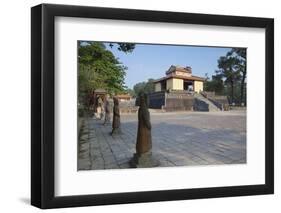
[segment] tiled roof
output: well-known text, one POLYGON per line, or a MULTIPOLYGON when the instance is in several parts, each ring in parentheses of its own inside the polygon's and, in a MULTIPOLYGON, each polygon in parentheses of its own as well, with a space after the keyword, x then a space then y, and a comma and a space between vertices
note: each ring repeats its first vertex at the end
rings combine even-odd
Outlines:
POLYGON ((192 75, 193 76, 188 76, 176 75, 172 74, 156 80, 154 80, 154 84, 155 83, 165 80, 172 78, 187 80, 192 80, 201 81, 205 81, 206 79, 204 78, 192 75))
POLYGON ((184 67, 171 65, 171 67, 166 71, 166 75, 170 74, 174 72, 180 72, 189 73, 191 74, 192 72, 191 67, 184 67))

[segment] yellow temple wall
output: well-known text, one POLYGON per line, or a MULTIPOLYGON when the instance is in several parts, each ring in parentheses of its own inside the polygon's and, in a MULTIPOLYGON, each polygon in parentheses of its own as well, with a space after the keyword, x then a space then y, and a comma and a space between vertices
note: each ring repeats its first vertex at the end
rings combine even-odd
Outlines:
POLYGON ((172 89, 173 89, 173 79, 168 79, 166 82, 166 88, 167 90, 172 89))
POLYGON ((183 79, 175 79, 174 77, 173 82, 173 89, 176 90, 183 90, 183 79))
POLYGON ((166 82, 166 89, 169 90, 169 89, 176 90, 183 90, 183 80, 181 79, 170 78, 172 79, 168 79, 166 82))
POLYGON ((155 84, 155 90, 156 92, 161 91, 161 83, 159 82, 155 84))
POLYGON ((201 81, 194 81, 194 91, 198 93, 202 91, 203 91, 203 82, 201 81))
MULTIPOLYGON (((184 83, 183 79, 170 78, 172 79, 166 79, 166 90, 183 90, 184 88, 184 83)), ((199 92, 203 91, 203 82, 201 81, 194 81, 194 91, 199 93, 199 92)), ((162 83, 158 82, 156 83, 155 84, 155 90, 156 92, 161 91, 161 84, 162 83)))

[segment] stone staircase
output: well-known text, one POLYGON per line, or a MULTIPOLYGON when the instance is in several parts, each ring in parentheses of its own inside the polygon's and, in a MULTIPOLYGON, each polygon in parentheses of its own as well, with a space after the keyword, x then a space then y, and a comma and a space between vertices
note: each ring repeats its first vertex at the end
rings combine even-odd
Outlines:
POLYGON ((217 111, 221 111, 220 108, 219 108, 214 104, 206 98, 201 95, 202 94, 195 93, 194 96, 194 108, 193 106, 194 111, 208 111, 212 112, 217 111))

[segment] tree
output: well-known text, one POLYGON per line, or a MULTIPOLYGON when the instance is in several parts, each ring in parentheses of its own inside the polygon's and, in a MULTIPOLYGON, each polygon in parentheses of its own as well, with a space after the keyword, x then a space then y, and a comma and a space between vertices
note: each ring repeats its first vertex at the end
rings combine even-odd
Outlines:
POLYGON ((147 93, 151 93, 154 92, 155 88, 154 87, 154 79, 148 79, 148 81, 146 82, 140 82, 136 84, 135 84, 133 88, 136 96, 139 96, 137 95, 141 92, 147 93))
POLYGON ((246 103, 245 99, 244 101, 245 85, 245 82, 247 73, 246 68, 246 49, 244 48, 232 48, 232 50, 226 55, 234 57, 238 60, 237 68, 240 73, 242 77, 241 76, 240 93, 240 103, 246 103))
POLYGON ((228 56, 223 56, 218 59, 218 68, 220 69, 215 72, 219 75, 220 75, 225 78, 225 83, 229 85, 230 85, 230 90, 231 103, 234 103, 234 87, 236 83, 240 78, 241 77, 240 73, 238 69, 239 61, 236 57, 229 56, 227 55, 228 56))
POLYGON ((151 93, 155 91, 155 88, 154 79, 151 79, 150 77, 146 83, 145 87, 144 88, 144 92, 147 93, 151 93))
MULTIPOLYGON (((106 89, 108 93, 113 94, 117 94, 125 91, 126 87, 125 88, 124 81, 125 77, 127 68, 116 58, 111 51, 107 50, 105 44, 101 42, 79 41, 78 44, 78 51, 79 73, 79 95, 84 96, 84 97, 93 92, 95 89, 100 88, 106 89)), ((123 44, 117 44, 120 51, 126 52, 130 52, 134 50, 134 45, 122 43, 123 44)), ((84 99, 81 96, 80 99, 84 99)))
POLYGON ((206 80, 204 84, 204 91, 213 91, 217 94, 221 94, 220 95, 224 93, 224 83, 222 77, 222 75, 220 74, 216 74, 218 75, 213 75, 211 81, 207 75, 206 76, 206 80))
MULTIPOLYGON (((117 48, 120 52, 121 51, 125 53, 129 53, 133 52, 134 48, 135 48, 135 44, 133 43, 114 43, 110 42, 109 44, 110 48, 113 48, 116 44, 117 46, 117 48)), ((84 46, 89 45, 93 43, 92 41, 79 41, 79 45, 82 46, 84 46)))
POLYGON ((136 84, 135 84, 133 88, 133 89, 135 93, 137 97, 139 93, 144 91, 144 90, 146 83, 147 82, 140 82, 136 84))
POLYGON ((136 97, 135 91, 133 89, 127 88, 126 90, 126 94, 127 93, 133 97, 136 97))
MULTIPOLYGON (((116 48, 120 51, 122 51, 126 53, 130 53, 134 50, 135 46, 135 44, 131 43, 117 43, 118 47, 116 48)), ((109 45, 112 49, 114 45, 115 44, 111 43, 109 45)))

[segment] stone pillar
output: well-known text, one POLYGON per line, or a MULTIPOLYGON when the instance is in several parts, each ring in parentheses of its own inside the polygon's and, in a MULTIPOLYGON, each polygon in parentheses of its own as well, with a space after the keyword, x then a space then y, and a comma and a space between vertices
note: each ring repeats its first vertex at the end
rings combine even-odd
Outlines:
POLYGON ((120 116, 119 101, 117 97, 115 97, 113 98, 114 104, 113 111, 113 115, 112 130, 111 135, 115 134, 119 134, 121 133, 120 116))
POLYGON ((145 168, 158 166, 158 164, 159 164, 157 160, 153 158, 152 151, 152 144, 151 131, 150 114, 148 110, 147 95, 143 93, 140 93, 139 97, 140 105, 138 112, 138 126, 137 137, 136 148, 136 152, 130 162, 131 167, 137 168, 135 167, 145 168))
POLYGON ((106 97, 104 109, 105 109, 105 117, 103 125, 111 124, 110 123, 110 105, 108 100, 106 97))

